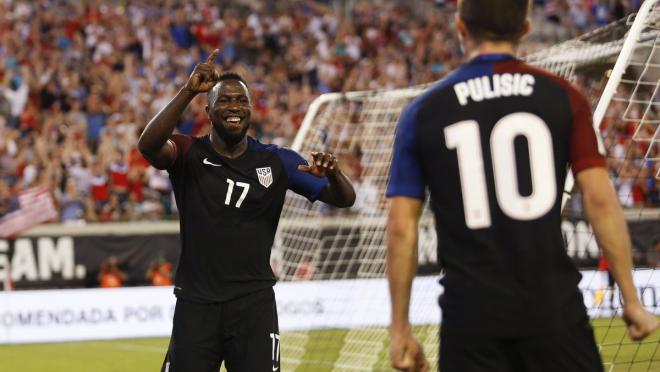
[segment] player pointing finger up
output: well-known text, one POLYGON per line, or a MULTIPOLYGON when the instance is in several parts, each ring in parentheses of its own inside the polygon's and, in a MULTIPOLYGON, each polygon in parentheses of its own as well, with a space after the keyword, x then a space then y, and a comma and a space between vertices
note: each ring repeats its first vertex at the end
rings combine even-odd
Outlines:
POLYGON ((184 89, 188 90, 195 93, 204 93, 209 91, 217 82, 219 78, 219 74, 217 70, 214 62, 219 53, 219 49, 215 49, 208 57, 206 61, 196 65, 187 82, 184 89))
POLYGON ((354 203, 355 193, 350 182, 341 170, 332 154, 314 153, 311 166, 296 151, 262 143, 247 135, 252 111, 252 102, 247 83, 239 74, 232 72, 218 73, 213 63, 218 53, 216 49, 204 63, 197 64, 188 81, 171 102, 149 122, 139 141, 139 149, 154 167, 168 170, 180 213, 181 235, 181 255, 175 278, 174 292, 177 298, 170 345, 161 370, 167 372, 217 372, 223 361, 229 372, 279 371, 280 336, 273 287, 275 279, 269 264, 270 253, 287 190, 291 190, 313 202, 318 200, 337 207, 349 207, 354 203), (209 135, 200 138, 171 133, 185 108, 196 95, 204 92, 208 93, 206 110, 211 127, 209 135))

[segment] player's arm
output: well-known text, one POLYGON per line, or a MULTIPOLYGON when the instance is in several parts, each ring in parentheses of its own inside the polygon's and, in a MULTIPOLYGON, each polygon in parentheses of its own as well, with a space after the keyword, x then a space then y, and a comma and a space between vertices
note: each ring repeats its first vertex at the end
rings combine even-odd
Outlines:
POLYGON ((391 301, 391 323, 390 327, 391 339, 391 353, 392 363, 395 368, 402 370, 428 370, 428 366, 422 350, 419 344, 412 335, 412 329, 409 319, 409 310, 412 282, 417 270, 417 261, 418 225, 423 205, 423 200, 407 197, 392 197, 387 226, 387 271, 391 301))
POLYGON ((179 91, 175 97, 158 113, 149 122, 138 140, 138 148, 145 158, 155 167, 159 169, 164 169, 170 166, 174 161, 176 156, 174 146, 168 139, 172 134, 184 110, 198 93, 208 92, 215 84, 218 78, 218 73, 215 69, 213 63, 220 50, 215 50, 204 63, 196 65, 187 82, 179 91))
POLYGON ((425 181, 422 170, 422 164, 416 140, 417 106, 414 102, 402 114, 398 123, 393 152, 387 195, 391 200, 387 228, 387 273, 391 299, 390 350, 391 363, 394 368, 404 371, 429 371, 429 366, 420 343, 414 338, 409 320, 409 308, 412 282, 417 270, 417 252, 418 226, 425 196, 425 181))
POLYGON ((391 329, 396 330, 410 330, 408 314, 412 282, 417 269, 417 253, 418 225, 422 207, 422 200, 406 197, 393 197, 388 217, 387 230, 387 272, 390 290, 392 310, 391 329))
POLYGON ((610 265, 610 270, 620 288, 624 303, 624 319, 628 324, 629 337, 634 340, 643 339, 659 326, 657 320, 643 308, 637 296, 632 275, 631 243, 626 224, 614 189, 609 180, 605 161, 598 149, 598 144, 591 114, 591 108, 587 100, 574 89, 569 89, 573 114, 573 123, 570 136, 570 163, 578 185, 582 191, 586 216, 594 231, 597 241, 610 265))
POLYGON ((583 194, 586 216, 592 227, 599 245, 603 250, 605 256, 610 265, 610 269, 620 289, 624 303, 624 320, 628 323, 629 336, 634 340, 641 340, 653 332, 659 326, 656 318, 645 310, 641 304, 634 285, 632 273, 631 243, 626 223, 615 192, 609 180, 606 169, 598 167, 585 170, 577 174, 577 182, 583 194))
POLYGON ((304 172, 309 173, 317 177, 326 177, 329 183, 324 187, 319 196, 318 200, 330 205, 341 208, 351 207, 354 204, 356 197, 355 191, 351 182, 347 176, 343 173, 339 166, 337 159, 333 154, 320 152, 312 152, 312 161, 310 165, 299 165, 298 170, 304 172))

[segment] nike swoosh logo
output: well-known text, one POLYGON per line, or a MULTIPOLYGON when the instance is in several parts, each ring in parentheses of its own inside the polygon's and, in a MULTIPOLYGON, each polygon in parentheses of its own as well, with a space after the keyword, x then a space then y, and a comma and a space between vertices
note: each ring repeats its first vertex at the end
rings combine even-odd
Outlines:
POLYGON ((204 158, 206 159, 203 159, 203 163, 207 165, 211 165, 216 167, 220 167, 223 165, 219 164, 216 164, 209 161, 208 162, 208 158, 204 158))

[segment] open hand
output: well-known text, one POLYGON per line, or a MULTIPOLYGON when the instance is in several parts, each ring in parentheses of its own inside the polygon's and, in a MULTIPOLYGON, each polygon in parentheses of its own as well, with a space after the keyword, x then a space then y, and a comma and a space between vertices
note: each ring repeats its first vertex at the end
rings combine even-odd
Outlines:
POLYGON ((333 175, 339 170, 337 158, 331 153, 317 152, 312 152, 312 160, 311 165, 299 165, 297 169, 303 172, 309 173, 317 177, 324 177, 333 175))
POLYGON ((194 93, 201 93, 208 92, 217 82, 219 78, 219 74, 215 66, 214 62, 219 53, 219 49, 216 49, 210 54, 205 62, 196 65, 187 82, 185 88, 186 89, 194 93))

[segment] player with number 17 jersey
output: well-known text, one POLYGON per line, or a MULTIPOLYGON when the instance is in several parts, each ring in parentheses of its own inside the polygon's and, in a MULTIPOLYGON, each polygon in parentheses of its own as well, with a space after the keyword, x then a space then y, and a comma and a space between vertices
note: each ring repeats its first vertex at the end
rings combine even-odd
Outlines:
POLYGON ((335 207, 350 207, 355 199, 355 193, 349 179, 342 172, 335 155, 313 151, 310 165, 295 151, 261 143, 247 134, 252 110, 250 91, 243 77, 233 72, 219 73, 213 63, 220 50, 215 50, 204 63, 197 64, 187 82, 177 94, 147 125, 138 143, 141 152, 155 168, 168 169, 180 215, 181 254, 176 273, 174 291, 177 297, 170 343, 161 370, 165 372, 217 372, 223 363, 228 372, 279 371, 280 359, 279 327, 274 292, 275 277, 270 266, 270 254, 287 190, 291 190, 313 201, 319 200, 335 207), (208 135, 198 138, 172 133, 186 107, 199 93, 207 93, 207 114, 211 125, 208 135))
POLYGON ((180 214, 182 250, 175 283, 175 294, 180 298, 196 301, 213 302, 224 302, 274 285, 275 281, 270 265, 270 251, 278 224, 286 193, 289 189, 313 201, 317 200, 322 190, 327 186, 328 180, 298 171, 298 166, 307 163, 299 154, 291 150, 261 143, 249 136, 247 151, 237 158, 229 159, 222 156, 213 149, 208 136, 197 138, 181 135, 173 135, 170 139, 174 145, 176 155, 175 160, 168 169, 180 214))
POLYGON ((431 206, 436 218, 439 245, 438 258, 446 273, 441 281, 446 289, 440 301, 443 312, 443 332, 457 330, 516 337, 530 331, 572 324, 586 316, 581 295, 576 287, 581 276, 566 253, 560 228, 562 191, 569 162, 576 174, 586 168, 606 165, 599 153, 588 102, 575 88, 560 78, 526 64, 508 54, 486 54, 477 56, 413 102, 401 117, 395 143, 388 196, 403 196, 423 199, 428 185, 431 206))

